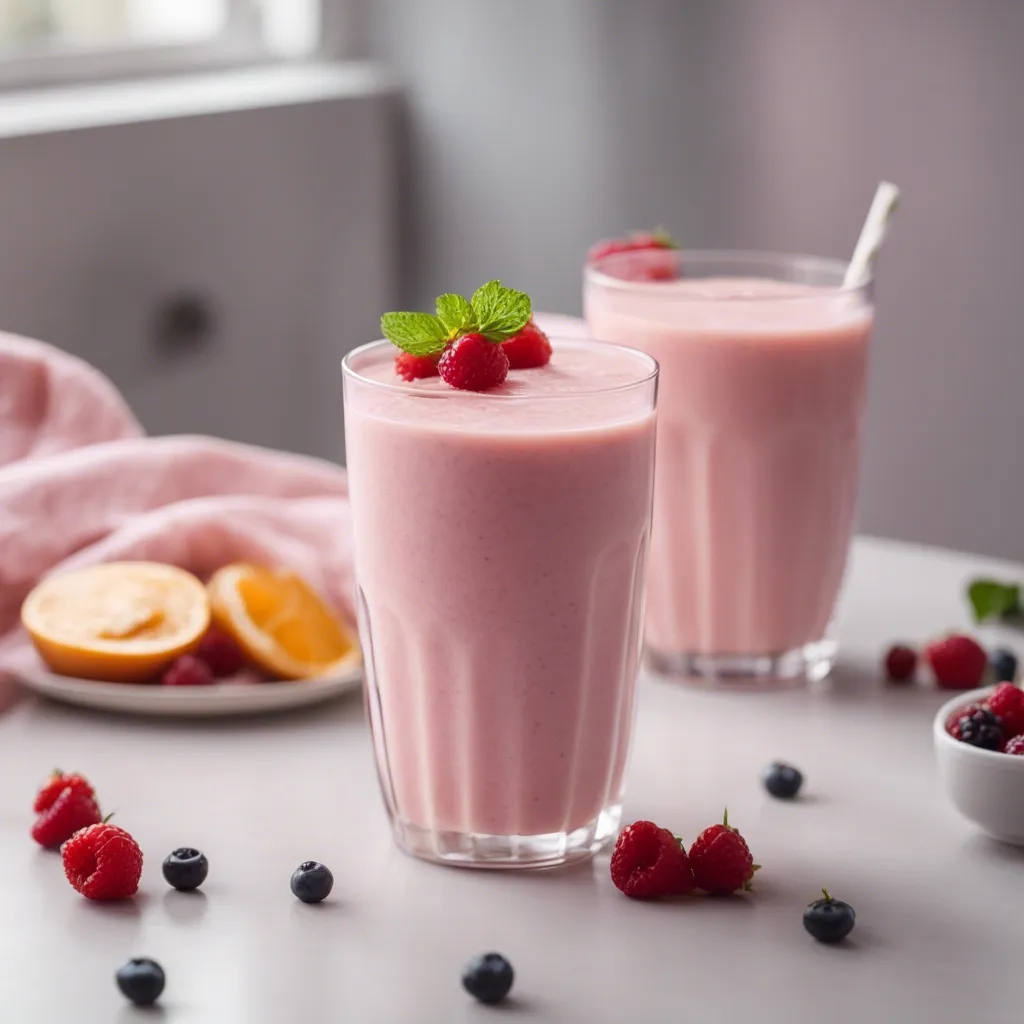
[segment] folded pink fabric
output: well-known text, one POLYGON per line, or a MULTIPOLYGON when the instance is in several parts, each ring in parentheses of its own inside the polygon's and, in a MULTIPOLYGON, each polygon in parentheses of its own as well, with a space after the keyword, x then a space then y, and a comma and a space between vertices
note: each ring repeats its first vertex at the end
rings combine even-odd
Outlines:
POLYGON ((352 563, 346 476, 341 468, 322 461, 209 438, 191 437, 147 438, 117 391, 103 376, 83 362, 45 344, 0 334, 0 674, 35 664, 35 654, 19 625, 20 605, 31 588, 45 575, 99 562, 128 559, 170 562, 205 577, 226 563, 242 560, 287 566, 299 572, 341 608, 351 615, 352 563))

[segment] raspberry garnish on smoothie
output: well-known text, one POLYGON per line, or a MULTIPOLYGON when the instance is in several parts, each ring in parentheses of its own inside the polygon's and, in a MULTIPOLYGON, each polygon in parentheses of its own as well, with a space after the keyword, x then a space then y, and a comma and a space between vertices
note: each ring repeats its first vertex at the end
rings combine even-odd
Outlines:
POLYGON ((531 302, 526 294, 503 286, 500 281, 493 280, 479 288, 470 300, 455 294, 443 294, 436 301, 436 315, 422 312, 387 312, 380 321, 383 335, 402 351, 395 357, 396 374, 407 380, 439 374, 446 383, 461 390, 483 391, 503 384, 509 369, 509 358, 502 344, 520 334, 531 320, 531 302))
POLYGON ((610 276, 633 281, 657 281, 674 280, 680 276, 677 257, 673 253, 681 247, 664 228, 657 228, 652 231, 635 231, 623 237, 604 240, 593 245, 587 255, 587 264, 594 264, 602 262, 613 256, 620 257, 603 268, 610 276), (633 260, 623 254, 642 254, 633 260))

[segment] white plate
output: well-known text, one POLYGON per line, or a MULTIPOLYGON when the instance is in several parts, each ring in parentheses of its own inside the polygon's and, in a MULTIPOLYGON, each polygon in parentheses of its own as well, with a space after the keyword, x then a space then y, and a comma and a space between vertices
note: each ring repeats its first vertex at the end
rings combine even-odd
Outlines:
POLYGON ((61 702, 109 711, 168 717, 208 717, 270 713, 319 703, 361 688, 362 667, 357 665, 336 676, 304 681, 256 682, 227 682, 197 687, 168 687, 157 684, 133 684, 87 680, 53 674, 43 669, 19 672, 17 678, 29 689, 61 702))

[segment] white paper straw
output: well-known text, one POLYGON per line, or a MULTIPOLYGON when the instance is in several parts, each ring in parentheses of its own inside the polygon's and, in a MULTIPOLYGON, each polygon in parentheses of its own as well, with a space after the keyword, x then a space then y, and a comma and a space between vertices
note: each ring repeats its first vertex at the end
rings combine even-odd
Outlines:
POLYGON ((845 287, 855 287, 865 280, 871 269, 890 227, 892 216, 898 205, 900 192, 897 186, 889 182, 883 181, 878 186, 860 234, 843 282, 845 287))

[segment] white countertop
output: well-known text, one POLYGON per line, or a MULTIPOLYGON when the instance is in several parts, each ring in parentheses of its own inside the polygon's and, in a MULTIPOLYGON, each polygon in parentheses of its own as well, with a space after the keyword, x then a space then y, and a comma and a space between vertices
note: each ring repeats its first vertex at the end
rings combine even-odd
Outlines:
POLYGON ((691 839, 727 806, 763 868, 749 896, 657 906, 627 900, 609 882, 607 855, 568 871, 513 875, 447 869, 410 860, 391 845, 359 698, 281 718, 204 724, 103 717, 0 691, 0 1019, 6 1024, 99 1024, 157 1020, 173 1024, 453 1024, 503 1019, 555 1022, 725 1024, 1018 1021, 1024 852, 985 840, 946 803, 933 767, 930 721, 944 695, 930 689, 886 690, 876 668, 880 650, 893 638, 917 639, 968 622, 962 582, 979 570, 1024 578, 1024 567, 899 544, 859 540, 840 616, 841 661, 832 679, 812 690, 752 695, 695 691, 652 680, 642 685, 625 820, 648 817, 691 839), (28 836, 34 790, 54 766, 87 773, 104 803, 144 846, 146 862, 140 895, 128 904, 100 905, 83 900, 64 882, 58 856, 37 849, 28 836), (506 954, 517 972, 512 1004, 495 1010, 475 1004, 460 988, 460 968, 471 955, 493 949, 506 954), (843 947, 818 946, 802 929, 801 912, 822 886, 856 906, 858 927, 843 947), (159 1011, 135 1011, 117 993, 113 971, 132 955, 159 959, 169 978, 159 1011), (196 845, 208 855, 212 873, 200 896, 169 891, 159 869, 164 855, 179 845, 196 845), (323 860, 336 874, 335 894, 321 906, 300 905, 289 892, 290 871, 308 857, 323 860), (771 800, 759 786, 758 771, 773 758, 791 761, 806 774, 804 797, 793 804, 771 800))

